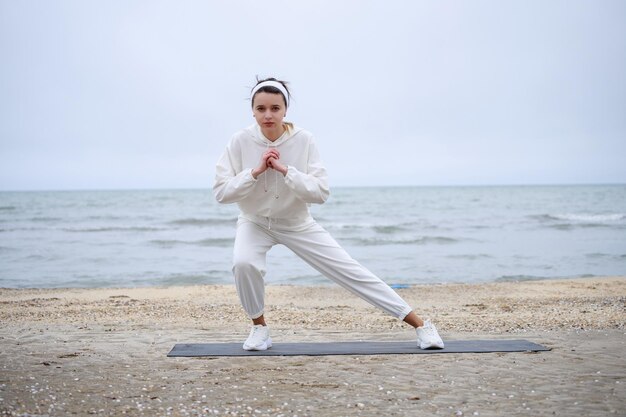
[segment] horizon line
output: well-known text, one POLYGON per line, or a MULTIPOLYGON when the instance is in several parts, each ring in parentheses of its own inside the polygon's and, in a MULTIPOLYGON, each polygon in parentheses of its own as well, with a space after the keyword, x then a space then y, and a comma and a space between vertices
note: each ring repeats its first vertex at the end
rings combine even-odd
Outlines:
MULTIPOLYGON (((339 185, 331 186, 330 189, 345 188, 453 188, 457 187, 461 188, 480 187, 547 187, 570 186, 574 187, 583 186, 615 186, 626 185, 626 182, 600 182, 596 183, 511 183, 473 184, 462 184, 400 185, 339 185)), ((135 187, 123 188, 111 188, 107 187, 97 188, 76 188, 22 189, 0 189, 0 193, 17 192, 76 192, 99 191, 173 191, 212 190, 211 186, 205 187, 153 187, 139 188, 135 187)))

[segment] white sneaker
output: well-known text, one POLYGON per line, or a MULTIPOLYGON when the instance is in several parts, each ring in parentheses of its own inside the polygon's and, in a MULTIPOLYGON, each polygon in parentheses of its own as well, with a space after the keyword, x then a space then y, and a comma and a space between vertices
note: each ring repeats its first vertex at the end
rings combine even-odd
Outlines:
POLYGON ((249 335, 247 339, 243 345, 243 349, 248 351, 255 350, 265 350, 269 349, 272 345, 271 339, 269 335, 269 327, 261 325, 254 325, 251 330, 249 335))
POLYGON ((425 320, 422 327, 416 328, 417 338, 417 346, 421 349, 444 349, 444 344, 435 327, 429 320, 425 320))

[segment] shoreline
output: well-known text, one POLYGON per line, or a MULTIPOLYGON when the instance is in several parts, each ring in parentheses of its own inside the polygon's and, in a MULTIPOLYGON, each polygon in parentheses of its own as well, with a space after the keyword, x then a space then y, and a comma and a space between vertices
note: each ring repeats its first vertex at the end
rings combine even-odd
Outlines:
MULTIPOLYGON (((619 415, 626 412, 626 276, 475 284, 427 284, 396 290, 422 316, 432 318, 444 339, 527 339, 551 348, 552 352, 522 353, 241 358, 166 358, 173 344, 244 341, 250 326, 241 308, 233 285, 83 289, 0 289, 0 415, 169 415, 312 416, 393 415, 483 415, 619 415)), ((310 287, 270 285, 266 289, 267 316, 274 342, 377 340, 414 340, 415 334, 407 325, 369 305, 337 286, 310 287)))
MULTIPOLYGON (((586 279, 601 279, 626 278, 626 275, 604 275, 582 274, 581 275, 549 277, 521 276, 506 276, 487 281, 470 282, 458 281, 431 282, 409 283, 401 281, 384 280, 389 286, 398 285, 411 287, 426 286, 451 285, 485 285, 501 283, 517 283, 543 281, 564 281, 586 279)), ((215 286, 229 286, 234 285, 234 281, 230 283, 200 283, 161 285, 163 284, 152 284, 132 286, 97 286, 93 287, 81 286, 62 286, 46 287, 30 286, 20 287, 6 287, 0 286, 0 290, 97 290, 120 289, 138 289, 192 287, 215 286)), ((307 284, 276 282, 266 282, 266 287, 275 286, 281 286, 299 288, 320 288, 335 287, 338 285, 331 280, 327 280, 322 283, 311 284, 307 284)))

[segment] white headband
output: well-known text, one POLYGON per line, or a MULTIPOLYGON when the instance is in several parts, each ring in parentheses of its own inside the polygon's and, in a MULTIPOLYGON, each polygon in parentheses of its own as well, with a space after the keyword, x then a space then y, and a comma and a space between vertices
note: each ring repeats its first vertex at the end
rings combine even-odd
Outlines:
POLYGON ((264 87, 273 87, 278 89, 282 94, 284 96, 287 108, 289 104, 289 95, 286 89, 282 83, 276 81, 268 80, 269 81, 264 81, 256 85, 253 89, 251 95, 252 99, 258 90, 264 87))

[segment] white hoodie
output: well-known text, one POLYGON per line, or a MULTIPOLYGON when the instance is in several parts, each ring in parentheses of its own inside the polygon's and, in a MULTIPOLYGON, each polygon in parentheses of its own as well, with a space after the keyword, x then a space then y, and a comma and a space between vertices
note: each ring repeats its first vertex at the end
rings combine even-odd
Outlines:
POLYGON ((329 195, 326 171, 321 161, 311 133, 305 130, 294 127, 273 142, 264 136, 257 123, 236 133, 231 139, 217 164, 215 182, 213 187, 214 195, 219 203, 238 203, 242 217, 252 220, 259 217, 271 219, 302 220, 310 219, 308 207, 310 203, 324 203, 329 195), (270 168, 255 179, 251 173, 253 168, 257 167, 263 154, 271 147, 275 147, 280 152, 280 162, 289 168, 286 176, 270 168))

